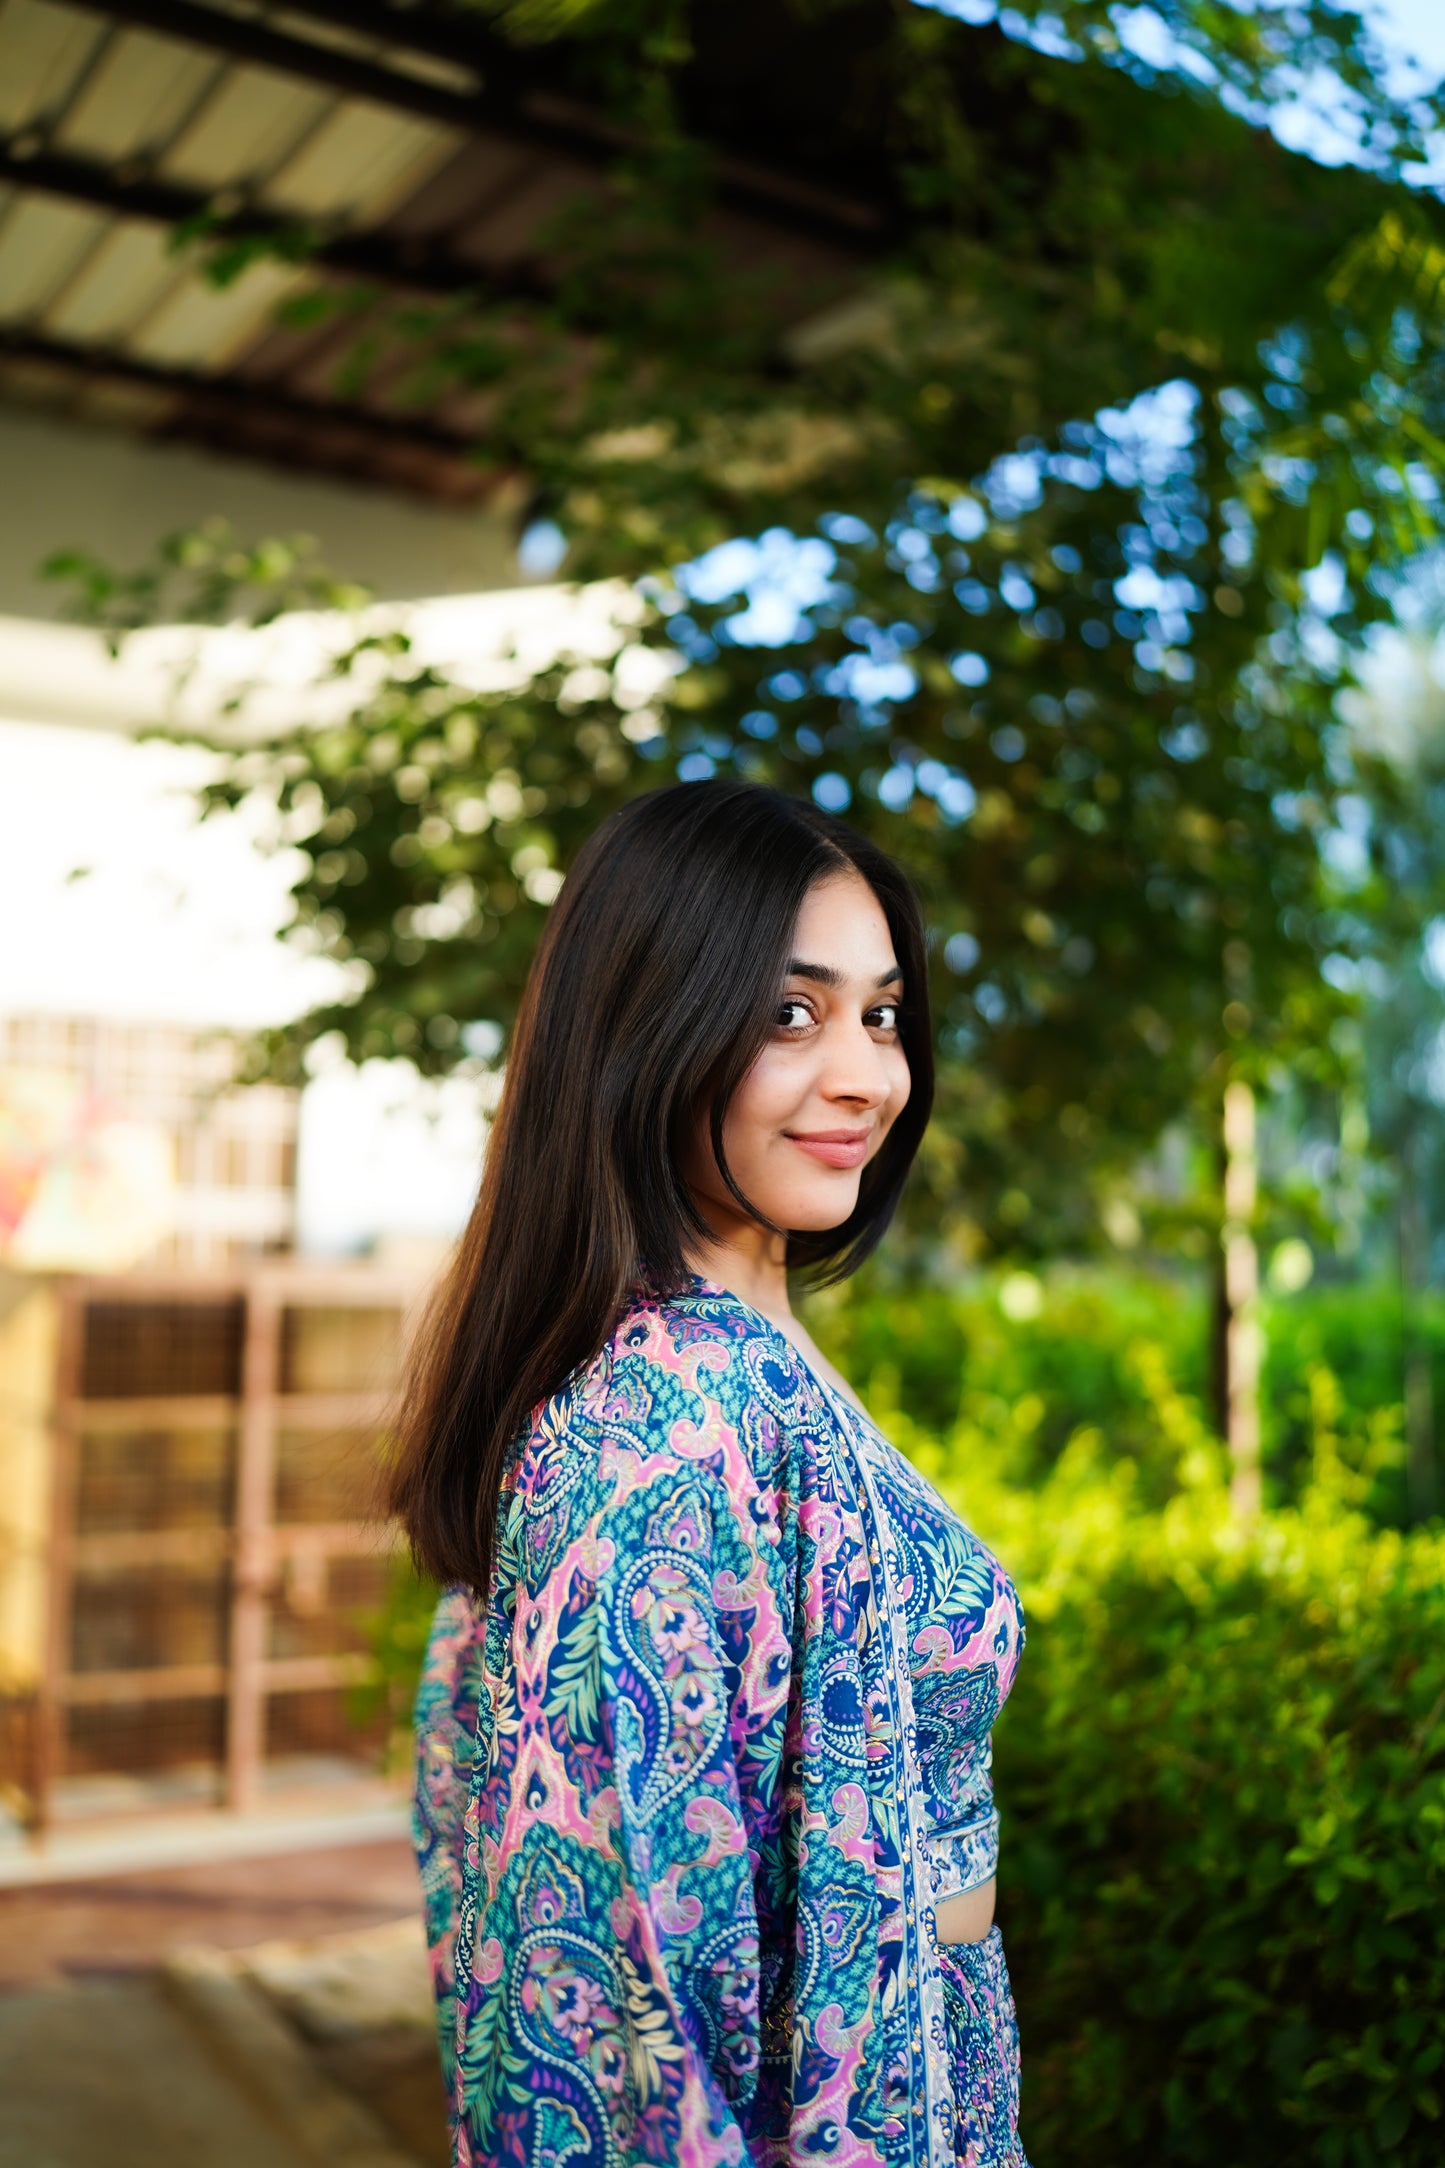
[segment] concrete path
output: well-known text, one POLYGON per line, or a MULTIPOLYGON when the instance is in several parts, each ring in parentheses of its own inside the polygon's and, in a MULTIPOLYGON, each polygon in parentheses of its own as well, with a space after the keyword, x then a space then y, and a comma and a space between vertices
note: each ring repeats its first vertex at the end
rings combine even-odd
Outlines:
POLYGON ((294 2142, 262 2105, 220 2068, 158 1983, 134 1981, 63 1986, 0 2000, 0 2168, 87 2168, 102 2160, 108 2168, 290 2168, 316 2168, 313 2153, 294 2142))
POLYGON ((242 1954, 202 1948, 174 1954, 156 1971, 113 1979, 70 1981, 0 1998, 0 2168, 218 2168, 445 2168, 449 2153, 420 1925, 412 1920, 353 1935, 269 1944, 242 1954))
POLYGON ((0 1990, 36 1987, 58 1980, 152 1969, 178 1949, 196 1946, 241 1949, 280 1939, 319 1937, 420 1918, 420 1893, 409 1841, 399 1834, 381 1843, 339 1843, 327 1849, 160 1867, 40 1886, 0 1888, 0 1990))

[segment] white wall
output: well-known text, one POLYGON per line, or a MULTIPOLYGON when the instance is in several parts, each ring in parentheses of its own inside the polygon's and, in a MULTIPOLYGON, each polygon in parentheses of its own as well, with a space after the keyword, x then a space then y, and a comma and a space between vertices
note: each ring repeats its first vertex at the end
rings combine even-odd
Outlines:
POLYGON ((463 510, 433 505, 375 488, 301 474, 7 407, 0 408, 0 615, 47 618, 62 614, 67 599, 58 587, 37 577, 39 567, 52 553, 77 548, 125 569, 140 564, 163 537, 221 515, 247 540, 304 533, 315 537, 327 568, 392 600, 505 587, 517 581, 515 510, 463 510))

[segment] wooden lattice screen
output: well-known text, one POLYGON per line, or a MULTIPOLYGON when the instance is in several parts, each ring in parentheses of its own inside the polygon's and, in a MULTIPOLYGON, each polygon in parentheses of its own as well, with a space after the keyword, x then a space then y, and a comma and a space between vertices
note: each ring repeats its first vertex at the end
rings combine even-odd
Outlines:
POLYGON ((268 1759, 311 1750, 358 1752, 360 1741, 347 1722, 346 1690, 368 1674, 366 1616, 382 1599, 393 1539, 376 1515, 378 1449, 416 1290, 371 1270, 267 1266, 219 1279, 135 1277, 60 1285, 45 1650, 34 1710, 30 1819, 43 1829, 60 1782, 74 1776, 214 1763, 217 1795, 239 1810, 254 1805, 268 1759))

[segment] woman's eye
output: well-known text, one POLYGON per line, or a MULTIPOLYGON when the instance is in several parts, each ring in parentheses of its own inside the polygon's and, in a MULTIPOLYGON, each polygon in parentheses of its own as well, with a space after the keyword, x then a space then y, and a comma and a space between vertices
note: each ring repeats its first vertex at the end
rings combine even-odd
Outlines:
POLYGON ((808 1005, 800 1000, 786 999, 780 1005, 777 1017, 778 1026, 785 1030, 798 1030, 806 1028, 813 1020, 808 1005))
POLYGON ((868 1022, 876 1029, 896 1031, 899 1023, 899 1004, 892 1002, 875 1005, 868 1015, 868 1022))

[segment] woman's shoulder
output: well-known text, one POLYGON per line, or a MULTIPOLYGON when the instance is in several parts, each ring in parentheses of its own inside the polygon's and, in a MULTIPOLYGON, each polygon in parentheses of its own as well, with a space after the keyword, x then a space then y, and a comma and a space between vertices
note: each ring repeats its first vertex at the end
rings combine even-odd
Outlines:
POLYGON ((832 1417, 821 1392, 795 1348, 765 1317, 727 1291, 696 1278, 678 1290, 660 1291, 644 1286, 633 1289, 601 1351, 538 1414, 531 1444, 586 1436, 611 1459, 618 1453, 640 1457, 655 1474, 669 1458, 736 1483, 748 1469, 753 1483, 775 1490, 811 1487, 806 1471, 790 1464, 814 1459, 816 1441, 827 1434, 832 1417))
POLYGON ((726 1416, 735 1417, 749 1409, 760 1410, 782 1425, 812 1427, 829 1416, 826 1400, 800 1354, 771 1321, 730 1291, 696 1277, 681 1289, 663 1293, 643 1287, 633 1291, 609 1339, 602 1364, 612 1379, 647 1376, 654 1390, 667 1381, 726 1416))

